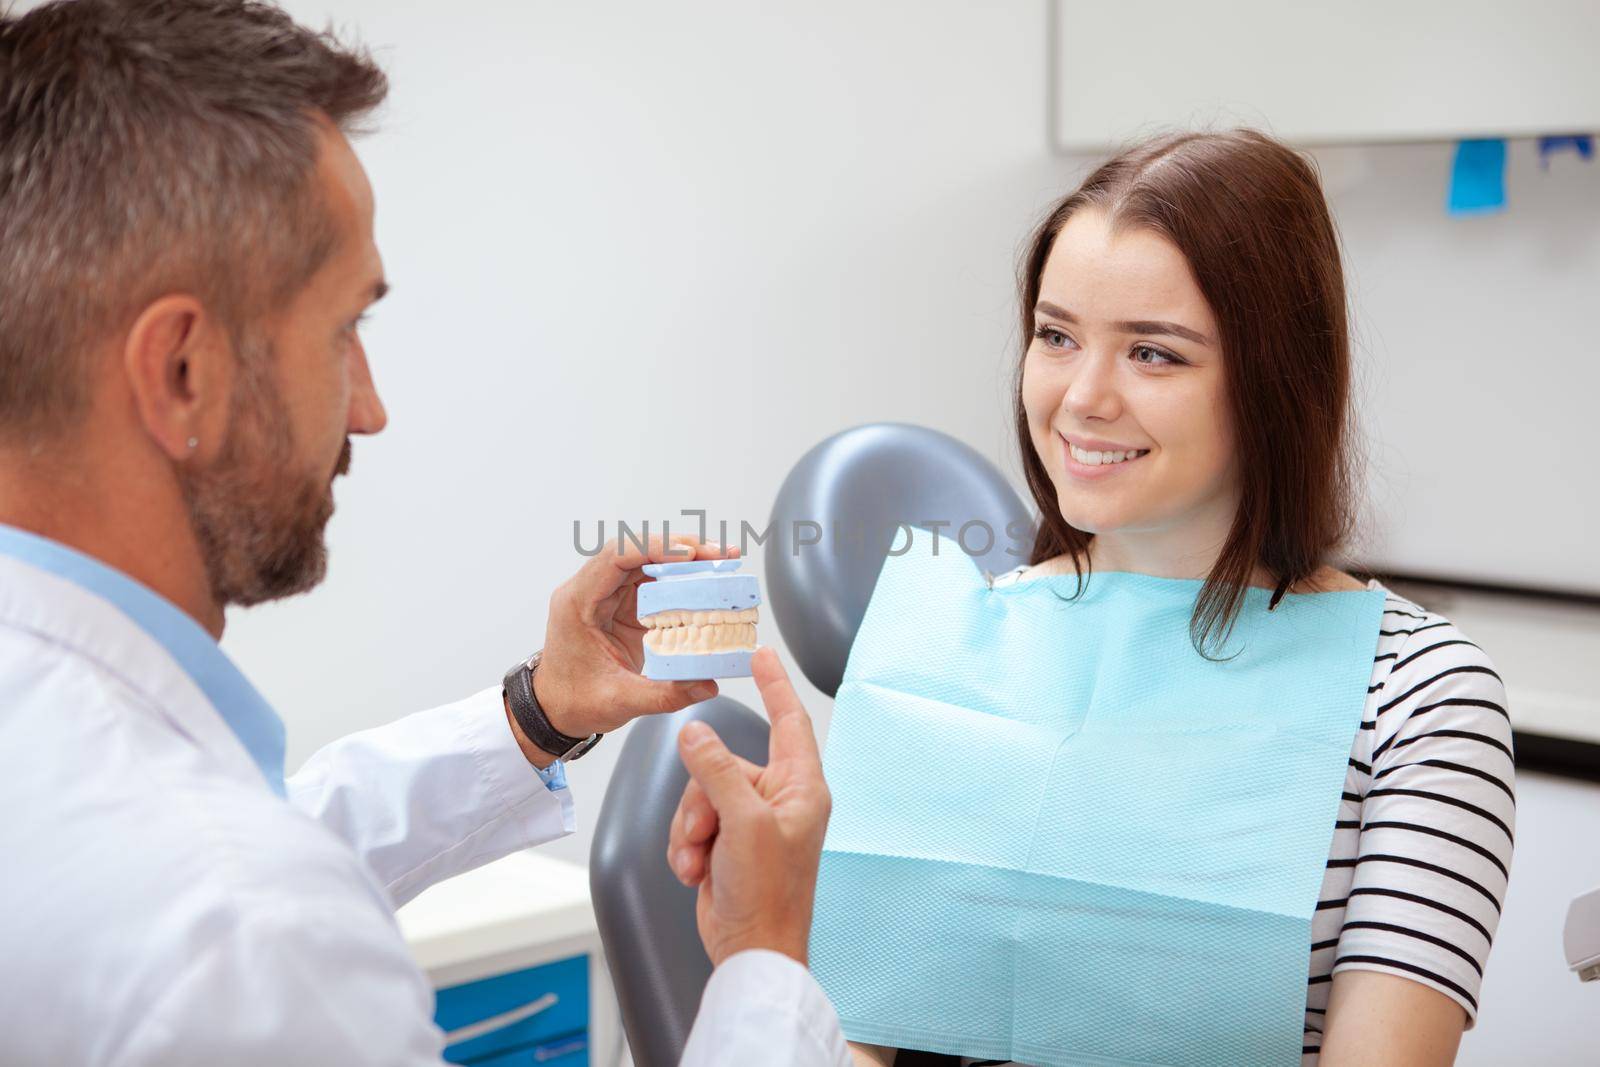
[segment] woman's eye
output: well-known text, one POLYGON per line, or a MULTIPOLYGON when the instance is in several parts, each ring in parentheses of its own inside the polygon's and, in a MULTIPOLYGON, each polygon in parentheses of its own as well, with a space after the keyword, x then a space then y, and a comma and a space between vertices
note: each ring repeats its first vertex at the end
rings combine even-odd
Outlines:
POLYGON ((1134 362, 1146 365, 1155 366, 1180 363, 1180 361, 1164 351, 1148 346, 1141 345, 1133 348, 1131 354, 1134 362))
POLYGON ((1063 348, 1070 339, 1061 330, 1045 325, 1041 325, 1035 328, 1034 335, 1045 342, 1046 346, 1050 348, 1063 348))

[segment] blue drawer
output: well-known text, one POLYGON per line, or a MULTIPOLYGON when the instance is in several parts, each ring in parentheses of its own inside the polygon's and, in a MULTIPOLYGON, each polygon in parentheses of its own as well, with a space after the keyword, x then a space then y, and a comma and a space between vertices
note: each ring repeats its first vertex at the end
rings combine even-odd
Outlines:
POLYGON ((556 1038, 537 1044, 495 1054, 487 1058, 472 1061, 472 1067, 588 1067, 589 1061, 587 1035, 580 1033, 556 1038))
POLYGON ((435 1023, 448 1033, 543 1000, 548 1004, 528 1017, 466 1040, 458 1040, 445 1049, 444 1057, 449 1063, 500 1063, 499 1053, 526 1052, 529 1058, 506 1063, 583 1063, 587 1053, 579 1060, 533 1059, 533 1048, 559 1045, 554 1039, 569 1034, 581 1040, 587 1033, 589 1022, 589 956, 583 955, 436 991, 435 1023))

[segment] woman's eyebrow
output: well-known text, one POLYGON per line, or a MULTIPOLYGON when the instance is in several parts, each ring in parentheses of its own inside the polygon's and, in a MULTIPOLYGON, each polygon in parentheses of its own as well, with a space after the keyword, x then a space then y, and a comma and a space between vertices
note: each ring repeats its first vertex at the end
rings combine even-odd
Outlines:
MULTIPOLYGON (((1135 320, 1112 323, 1113 328, 1123 333, 1136 334, 1177 336, 1209 347, 1214 343, 1205 335, 1179 324, 1156 320, 1135 320)), ((1039 301, 1035 308, 1036 315, 1043 314, 1073 324, 1079 324, 1079 319, 1069 311, 1049 301, 1039 301)))

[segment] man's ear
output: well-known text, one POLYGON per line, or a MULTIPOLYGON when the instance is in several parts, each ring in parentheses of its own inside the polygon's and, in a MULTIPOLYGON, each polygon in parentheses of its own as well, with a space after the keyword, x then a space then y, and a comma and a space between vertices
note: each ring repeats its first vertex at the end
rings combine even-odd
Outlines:
POLYGON ((226 429, 228 404, 232 383, 232 353, 228 334, 196 297, 182 293, 162 296, 141 310, 128 333, 123 348, 123 363, 137 411, 150 438, 170 459, 181 461, 216 452, 226 429))

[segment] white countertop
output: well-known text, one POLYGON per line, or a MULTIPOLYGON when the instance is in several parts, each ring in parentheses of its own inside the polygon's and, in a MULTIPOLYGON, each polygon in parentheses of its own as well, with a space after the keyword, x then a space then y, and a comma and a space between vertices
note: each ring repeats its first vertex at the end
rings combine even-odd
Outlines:
POLYGON ((433 886, 398 911, 397 919, 420 967, 434 976, 446 969, 524 949, 564 945, 587 940, 598 944, 597 929, 590 902, 587 869, 524 851, 433 886))

